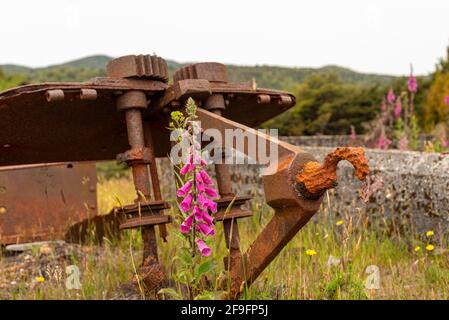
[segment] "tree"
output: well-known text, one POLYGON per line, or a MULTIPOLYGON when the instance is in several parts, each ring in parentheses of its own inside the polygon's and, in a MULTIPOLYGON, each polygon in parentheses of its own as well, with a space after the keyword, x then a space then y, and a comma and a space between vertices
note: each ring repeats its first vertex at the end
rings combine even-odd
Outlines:
POLYGON ((290 110, 267 123, 265 127, 279 128, 279 135, 311 135, 319 133, 324 134, 348 134, 350 131, 350 126, 353 125, 359 133, 364 130, 363 123, 372 119, 377 115, 382 94, 379 93, 385 88, 380 88, 379 85, 369 86, 365 86, 342 83, 339 77, 333 73, 326 73, 324 74, 317 74, 310 76, 302 83, 296 86, 293 90, 297 98, 297 105, 290 110))
POLYGON ((449 106, 445 102, 445 98, 449 93, 449 45, 447 48, 447 54, 445 58, 442 58, 436 66, 436 70, 432 77, 433 80, 426 95, 424 113, 424 125, 427 130, 431 130, 435 125, 449 120, 449 106))
POLYGON ((5 74, 0 68, 0 91, 2 91, 6 89, 20 85, 25 84, 25 79, 23 76, 19 75, 11 75, 5 74))
POLYGON ((445 97, 449 95, 449 72, 440 72, 438 71, 435 76, 432 84, 427 94, 426 99, 424 119, 425 119, 425 129, 430 130, 437 124, 449 120, 449 106, 445 102, 445 97))

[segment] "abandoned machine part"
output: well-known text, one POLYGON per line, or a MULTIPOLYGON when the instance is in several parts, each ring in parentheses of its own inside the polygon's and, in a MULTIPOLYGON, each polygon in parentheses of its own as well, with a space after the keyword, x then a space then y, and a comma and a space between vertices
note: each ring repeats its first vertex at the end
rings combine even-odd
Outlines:
MULTIPOLYGON (((161 57, 144 55, 122 57, 111 61, 107 67, 107 77, 94 79, 84 83, 51 83, 23 86, 0 93, 0 124, 2 131, 0 138, 0 166, 47 162, 117 160, 131 167, 136 193, 135 202, 113 210, 112 220, 117 221, 118 229, 141 228, 144 243, 143 262, 138 278, 152 290, 159 288, 166 279, 165 269, 159 261, 155 226, 158 225, 161 238, 167 237, 165 225, 172 221, 164 212, 169 207, 162 197, 155 158, 169 155, 171 144, 167 128, 171 110, 183 110, 187 98, 193 98, 199 107, 197 114, 204 130, 214 129, 224 135, 226 129, 242 129, 249 139, 266 145, 265 150, 277 150, 277 155, 267 165, 263 178, 266 201, 275 211, 273 218, 245 252, 241 252, 238 219, 251 216, 252 212, 242 207, 249 199, 235 194, 231 187, 229 164, 216 164, 215 169, 219 196, 216 221, 222 221, 229 255, 225 260, 225 267, 230 273, 230 299, 238 298, 244 288, 252 283, 319 208, 323 193, 336 185, 336 172, 338 161, 347 160, 353 164, 358 178, 364 179, 369 169, 362 148, 340 148, 326 157, 324 164, 320 165, 312 156, 299 148, 252 129, 290 108, 296 103, 294 96, 288 92, 260 88, 254 83, 233 83, 228 81, 226 65, 216 63, 197 63, 180 68, 174 74, 172 83, 168 84, 167 64, 161 57)), ((249 143, 239 144, 225 140, 220 150, 234 149, 249 156, 249 143)), ((258 155, 255 160, 261 162, 258 155)))
MULTIPOLYGON (((329 155, 324 165, 314 170, 306 171, 306 168, 313 166, 317 163, 313 156, 305 152, 300 148, 274 138, 203 109, 198 109, 198 115, 204 130, 213 128, 220 131, 224 135, 225 129, 237 129, 246 130, 248 139, 260 143, 273 144, 277 146, 278 157, 275 161, 269 164, 263 175, 264 194, 267 202, 275 211, 274 216, 250 246, 245 253, 240 253, 236 263, 230 265, 230 298, 237 298, 245 287, 250 285, 279 253, 282 249, 319 209, 324 191, 336 186, 336 173, 337 165, 340 160, 349 160, 355 167, 356 176, 363 181, 369 170, 363 149, 347 147, 338 149, 329 155), (330 179, 332 183, 302 183, 318 176, 326 181, 330 179), (329 178, 323 178, 322 175, 328 175, 329 178)), ((243 145, 237 144, 232 141, 225 141, 222 148, 232 148, 244 154, 249 155, 249 147, 247 143, 243 145)), ((274 150, 267 146, 266 150, 274 150)), ((257 157, 256 161, 261 161, 257 157)))
MULTIPOLYGON (((0 245, 70 238, 67 230, 73 225, 94 218, 97 213, 96 185, 97 181, 95 163, 65 163, 63 164, 15 166, 0 168, 0 245)), ((83 230, 77 230, 77 237, 85 236, 83 230)))
POLYGON ((107 66, 107 73, 110 78, 140 78, 165 82, 168 82, 168 69, 166 61, 162 58, 154 55, 130 55, 126 56, 120 57, 109 62, 107 66))

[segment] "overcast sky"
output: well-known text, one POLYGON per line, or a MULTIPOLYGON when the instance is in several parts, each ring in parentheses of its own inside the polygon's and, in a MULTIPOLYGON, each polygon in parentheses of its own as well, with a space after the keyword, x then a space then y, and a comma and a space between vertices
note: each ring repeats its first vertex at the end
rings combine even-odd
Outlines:
POLYGON ((34 1, 2 0, 0 4, 0 64, 7 63, 23 64, 34 67, 55 64, 94 54, 104 54, 116 56, 134 53, 155 53, 165 58, 180 61, 214 61, 246 65, 263 64, 306 67, 317 67, 329 64, 336 64, 364 72, 395 74, 408 74, 410 62, 418 75, 432 71, 439 57, 445 55, 445 48, 449 43, 449 0, 336 0, 290 1, 276 0, 266 1, 204 0, 156 1, 44 0, 34 1))

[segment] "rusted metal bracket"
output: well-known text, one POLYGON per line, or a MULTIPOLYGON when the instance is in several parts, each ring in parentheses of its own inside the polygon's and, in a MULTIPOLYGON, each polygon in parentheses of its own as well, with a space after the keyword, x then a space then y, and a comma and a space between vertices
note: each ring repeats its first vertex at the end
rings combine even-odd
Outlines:
MULTIPOLYGON (((236 258, 230 267, 231 286, 230 298, 237 298, 242 292, 245 287, 250 285, 279 253, 282 249, 292 238, 310 219, 318 210, 322 200, 322 195, 324 191, 335 186, 335 172, 338 161, 345 159, 350 159, 352 163, 356 164, 356 174, 359 179, 364 179, 368 171, 368 165, 361 148, 341 148, 328 157, 333 160, 328 162, 318 170, 314 170, 310 173, 305 170, 317 161, 312 156, 297 147, 278 140, 233 121, 227 119, 203 109, 199 109, 197 113, 204 129, 214 128, 223 134, 226 129, 242 129, 249 135, 255 137, 254 141, 270 144, 275 144, 278 148, 278 161, 269 165, 263 177, 264 189, 267 202, 275 211, 274 216, 246 252, 242 258, 236 258), (323 184, 319 183, 319 187, 309 183, 303 184, 304 179, 308 181, 310 177, 319 177, 333 182, 323 184), (298 182, 298 176, 302 178, 298 182), (329 178, 325 177, 328 173, 329 178)), ((248 145, 236 145, 232 142, 225 142, 224 148, 233 148, 248 155, 248 145)))

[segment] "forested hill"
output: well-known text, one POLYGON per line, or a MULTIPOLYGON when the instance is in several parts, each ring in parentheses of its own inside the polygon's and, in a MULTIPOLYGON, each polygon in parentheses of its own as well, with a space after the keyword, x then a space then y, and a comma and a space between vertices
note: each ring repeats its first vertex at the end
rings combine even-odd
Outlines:
MULTIPOLYGON (((360 84, 389 84, 395 77, 386 75, 368 74, 355 72, 349 69, 337 66, 327 66, 320 68, 292 68, 260 65, 252 66, 246 66, 228 65, 229 76, 231 81, 240 82, 246 82, 255 79, 259 87, 263 87, 281 89, 287 89, 301 82, 307 77, 313 74, 326 74, 331 72, 338 76, 341 81, 345 83, 360 84)), ((25 83, 52 81, 84 81, 97 76, 104 76, 106 63, 113 58, 103 55, 95 55, 61 64, 42 68, 31 68, 19 65, 0 65, 0 69, 7 74, 22 74, 25 83)), ((168 65, 171 73, 184 64, 171 60, 167 60, 168 65)))

